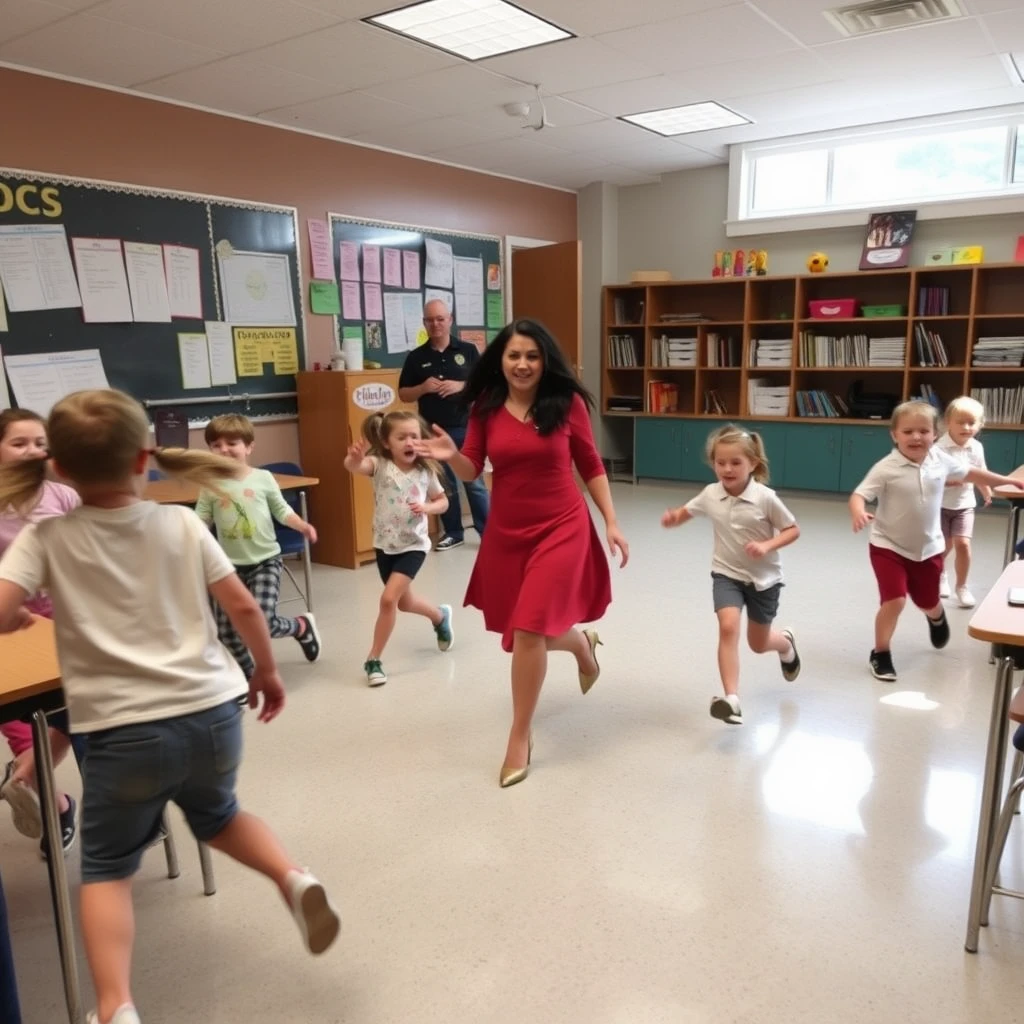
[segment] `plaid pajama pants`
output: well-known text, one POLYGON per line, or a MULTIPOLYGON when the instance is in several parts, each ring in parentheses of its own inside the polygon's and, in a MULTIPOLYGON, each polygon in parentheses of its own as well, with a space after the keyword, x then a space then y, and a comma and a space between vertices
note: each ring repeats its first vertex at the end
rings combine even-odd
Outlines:
MULTIPOLYGON (((280 558, 272 558, 255 565, 236 567, 237 574, 263 611, 272 638, 297 637, 300 627, 297 619, 280 616, 277 611, 283 565, 280 558)), ((254 663, 249 650, 221 607, 214 601, 213 608, 219 639, 232 654, 242 669, 247 679, 251 678, 254 670, 254 663)))

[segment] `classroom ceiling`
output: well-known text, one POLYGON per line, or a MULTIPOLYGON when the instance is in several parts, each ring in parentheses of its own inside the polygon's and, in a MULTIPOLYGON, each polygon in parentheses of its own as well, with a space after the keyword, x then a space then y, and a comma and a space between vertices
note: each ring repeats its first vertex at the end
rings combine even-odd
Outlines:
POLYGON ((1004 54, 1018 52, 1024 69, 1024 0, 958 0, 964 18, 847 39, 822 14, 845 0, 517 0, 518 4, 574 33, 573 39, 471 63, 364 24, 359 19, 402 5, 395 0, 0 0, 0 63, 53 73, 545 184, 577 189, 593 181, 634 184, 656 181, 662 173, 727 162, 728 144, 861 124, 1024 102, 1024 86, 1012 79, 1004 54), (621 114, 715 99, 754 121, 749 124, 668 139, 616 119, 621 114), (539 84, 552 126, 534 132, 503 110, 504 104, 535 101, 534 83, 539 84))

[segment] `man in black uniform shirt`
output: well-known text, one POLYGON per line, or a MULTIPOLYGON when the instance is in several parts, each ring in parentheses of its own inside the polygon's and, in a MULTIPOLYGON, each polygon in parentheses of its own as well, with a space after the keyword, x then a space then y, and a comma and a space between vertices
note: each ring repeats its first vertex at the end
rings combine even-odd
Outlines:
MULTIPOLYGON (((416 402, 421 416, 431 426, 436 425, 445 430, 460 449, 465 441, 468 416, 458 397, 480 353, 475 345, 460 340, 451 335, 452 318, 445 302, 431 299, 424 307, 423 322, 430 340, 408 354, 399 379, 399 398, 405 402, 416 402)), ((447 551, 464 543, 464 531, 457 479, 448 464, 444 463, 449 502, 448 510, 441 516, 444 535, 435 547, 439 551, 447 551)), ((489 509, 489 493, 480 476, 477 480, 463 482, 475 529, 482 536, 489 509)))

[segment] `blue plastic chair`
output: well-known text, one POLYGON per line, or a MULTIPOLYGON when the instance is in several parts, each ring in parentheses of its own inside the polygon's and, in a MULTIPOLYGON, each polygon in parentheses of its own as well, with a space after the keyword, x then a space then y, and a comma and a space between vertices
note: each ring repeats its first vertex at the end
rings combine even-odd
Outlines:
MULTIPOLYGON (((274 520, 275 535, 281 549, 282 557, 303 557, 305 553, 305 539, 303 535, 289 527, 284 526, 274 520)), ((274 474, 298 476, 304 475, 300 466, 290 462, 275 462, 258 467, 274 474)), ((287 564, 283 562, 284 571, 299 596, 279 603, 286 603, 301 599, 309 610, 309 595, 305 594, 287 564)), ((283 494, 286 501, 296 514, 301 516, 301 508, 297 491, 288 491, 283 494)))

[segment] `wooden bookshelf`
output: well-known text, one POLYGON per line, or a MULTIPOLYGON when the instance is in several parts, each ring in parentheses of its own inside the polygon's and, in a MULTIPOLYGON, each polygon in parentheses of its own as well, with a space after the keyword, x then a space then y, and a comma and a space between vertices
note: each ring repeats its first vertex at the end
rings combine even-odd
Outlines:
MULTIPOLYGON (((973 389, 1014 387, 1024 382, 1021 365, 972 366, 978 338, 1024 336, 1024 264, 971 265, 753 278, 729 278, 604 286, 603 292, 601 409, 607 415, 691 418, 741 418, 766 422, 835 423, 869 423, 846 416, 799 416, 798 392, 824 392, 845 399, 852 384, 858 381, 865 392, 885 394, 899 401, 922 396, 922 387, 932 391, 940 406, 973 389), (869 350, 874 339, 903 339, 903 365, 808 365, 801 357, 801 334, 866 338, 869 350), (897 314, 877 317, 811 318, 810 302, 856 298, 860 306, 895 306, 897 314), (748 391, 751 379, 764 379, 770 387, 790 388, 786 415, 760 416, 750 411, 748 391), (634 338, 638 365, 629 368, 612 366, 611 336, 634 338), (673 386, 678 401, 674 412, 651 408, 657 384, 673 386), (928 365, 939 360, 924 341, 924 360, 918 336, 939 335, 948 365, 928 365), (766 341, 776 364, 753 366, 755 348, 766 341), (726 412, 709 413, 711 393, 726 412)), ((993 423, 990 409, 986 430, 1021 429, 1023 423, 993 423)))

